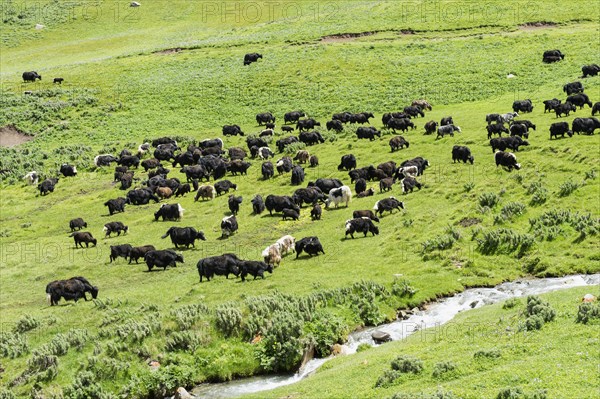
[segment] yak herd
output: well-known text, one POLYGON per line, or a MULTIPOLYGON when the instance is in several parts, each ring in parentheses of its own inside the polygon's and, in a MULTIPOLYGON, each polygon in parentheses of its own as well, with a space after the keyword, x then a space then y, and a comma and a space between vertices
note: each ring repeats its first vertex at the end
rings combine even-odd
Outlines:
MULTIPOLYGON (((298 150, 293 158, 282 154, 290 144, 303 143, 307 146, 318 146, 326 141, 320 130, 321 123, 300 111, 286 112, 279 130, 284 134, 299 132, 276 139, 276 117, 270 112, 256 114, 255 120, 262 130, 257 134, 246 137, 247 151, 240 147, 225 148, 222 138, 203 140, 181 149, 176 141, 169 137, 162 137, 140 145, 135 154, 124 148, 119 155, 101 154, 93 160, 98 169, 116 163, 114 182, 127 194, 104 202, 110 215, 125 211, 126 205, 141 205, 195 193, 194 201, 211 201, 227 193, 230 215, 221 220, 221 240, 231 237, 239 228, 236 216, 245 203, 242 197, 228 192, 237 190, 237 185, 226 179, 227 174, 245 176, 252 164, 245 159, 250 158, 261 161, 261 178, 266 180, 289 173, 292 186, 302 185, 305 178, 303 165, 315 166, 319 164, 318 157, 305 149, 298 150), (134 176, 140 164, 149 175, 143 180, 134 176), (185 182, 171 175, 170 168, 178 168, 185 182), (269 143, 283 156, 273 161, 275 154, 269 143)), ((310 216, 313 221, 321 220, 323 208, 348 206, 353 196, 360 198, 374 195, 375 190, 367 187, 369 181, 378 181, 380 193, 387 193, 398 183, 404 195, 424 186, 417 180, 431 164, 424 158, 418 157, 400 162, 388 161, 377 166, 357 167, 357 159, 352 153, 341 156, 338 170, 347 172, 354 189, 335 178, 322 178, 309 182, 305 188, 298 188, 290 195, 255 195, 250 202, 253 215, 280 213, 283 220, 299 220, 304 205, 310 205, 310 216)), ((287 234, 264 250, 260 261, 241 259, 231 253, 200 259, 197 264, 200 281, 209 280, 216 275, 233 275, 245 282, 247 275, 264 278, 264 272, 272 273, 285 255, 295 251, 297 260, 302 251, 312 257, 325 252, 319 238, 314 236, 297 239, 287 234)), ((520 114, 533 112, 534 104, 530 99, 513 101, 512 112, 486 114, 484 125, 496 165, 509 170, 522 168, 515 154, 521 146, 529 146, 529 130, 537 130, 534 122, 519 118, 520 114)), ((558 118, 589 106, 592 110, 592 117, 575 118, 571 126, 566 122, 553 122, 550 127, 550 139, 584 133, 590 135, 600 128, 600 122, 593 116, 600 111, 600 103, 592 104, 580 81, 564 84, 565 101, 556 98, 543 101, 544 113, 551 112, 558 118)), ((423 118, 433 106, 423 99, 413 102, 398 112, 383 113, 382 117, 383 129, 395 135, 388 142, 392 153, 410 146, 405 137, 394 134, 398 131, 416 130, 415 118, 423 118)), ((152 244, 136 247, 129 244, 110 246, 110 263, 120 257, 137 262, 142 258, 150 272, 154 267, 165 268, 184 262, 182 254, 169 249, 157 250, 152 244)), ((375 202, 373 210, 353 210, 352 218, 345 221, 345 237, 353 239, 356 233, 378 235, 380 219, 384 213, 405 209, 404 203, 391 196, 375 202)), ((84 293, 89 292, 95 298, 99 290, 81 276, 49 283, 46 290, 51 305, 55 305, 61 297, 67 300, 87 299, 84 293)), ((367 125, 374 116, 371 112, 340 112, 324 124, 327 131, 343 132, 349 125, 367 125)), ((175 248, 194 246, 196 240, 208 240, 203 232, 191 227, 170 227, 161 238, 169 237, 175 248)), ((424 135, 436 134, 436 140, 462 132, 450 115, 438 121, 424 122, 424 135)), ((97 241, 90 232, 80 231, 89 225, 81 218, 76 218, 68 222, 76 247, 96 245, 97 241)), ((155 210, 154 220, 177 221, 182 219, 184 210, 179 203, 169 204, 163 203, 155 210)), ((30 185, 37 185, 40 195, 52 193, 59 181, 59 177, 51 177, 38 184, 38 174, 34 170, 23 177, 30 185)), ((452 161, 473 164, 475 160, 469 147, 454 145, 451 150, 452 161)), ((358 126, 355 131, 357 139, 380 140, 382 132, 373 126, 358 126)), ((117 220, 104 225, 105 236, 127 234, 130 228, 117 220)), ((223 136, 246 136, 239 125, 223 125, 223 136)), ((564 60, 564 54, 557 50, 544 52, 543 61, 549 63, 564 60)), ((76 166, 63 164, 59 171, 64 178, 77 176, 76 166)), ((600 69, 596 64, 582 67, 583 77, 597 75, 600 69)), ((261 54, 248 54, 244 61, 245 66, 262 58, 261 54)), ((42 78, 36 72, 23 73, 23 79, 29 81, 42 78)))

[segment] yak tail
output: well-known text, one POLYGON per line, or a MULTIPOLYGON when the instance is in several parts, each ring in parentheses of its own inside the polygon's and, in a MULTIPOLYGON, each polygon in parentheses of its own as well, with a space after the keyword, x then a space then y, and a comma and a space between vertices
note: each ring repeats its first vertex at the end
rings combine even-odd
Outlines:
POLYGON ((173 229, 173 227, 172 227, 168 229, 166 233, 162 236, 160 237, 163 239, 167 237, 173 229))
POLYGON ((77 232, 73 232, 67 237, 73 237, 76 233, 77 232))
POLYGON ((49 293, 48 292, 46 298, 48 303, 51 304, 51 294, 49 293))

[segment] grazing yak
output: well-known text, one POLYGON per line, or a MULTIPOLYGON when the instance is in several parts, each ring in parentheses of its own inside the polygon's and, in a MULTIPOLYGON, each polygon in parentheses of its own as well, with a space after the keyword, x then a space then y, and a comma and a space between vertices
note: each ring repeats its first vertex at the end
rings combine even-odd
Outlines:
POLYGON ((160 160, 159 160, 155 158, 151 158, 145 160, 141 162, 141 166, 143 167, 145 172, 148 172, 148 170, 157 168, 157 167, 161 166, 160 160))
POLYGON ((562 116, 562 114, 564 114, 569 117, 570 112, 576 112, 576 106, 570 102, 566 102, 555 106, 554 110, 557 118, 562 116))
POLYGON ((256 119, 257 123, 259 126, 267 123, 275 123, 276 118, 275 117, 271 112, 266 112, 264 113, 260 113, 256 115, 256 119))
POLYGON ((557 106, 561 104, 562 101, 556 98, 552 98, 554 99, 542 101, 545 107, 544 112, 544 113, 554 111, 554 110, 557 106))
POLYGON ((222 128, 222 134, 225 136, 235 136, 237 135, 244 136, 244 133, 238 125, 224 125, 222 128))
POLYGON ((224 193, 228 193, 230 189, 237 191, 237 185, 228 180, 220 180, 222 181, 215 182, 214 187, 217 196, 218 196, 224 193))
POLYGON ((422 109, 428 110, 431 111, 432 109, 432 107, 429 102, 423 99, 419 99, 417 100, 413 100, 411 104, 411 106, 416 106, 421 108, 422 109))
POLYGON ((356 180, 355 185, 355 191, 358 195, 359 194, 363 192, 366 191, 367 187, 367 182, 364 178, 360 178, 356 180))
POLYGON ((271 273, 273 272, 273 265, 271 265, 261 261, 256 261, 240 260, 238 263, 242 282, 245 282, 248 274, 252 275, 254 277, 254 281, 259 275, 264 280, 264 271, 271 273))
POLYGON ((151 188, 147 187, 147 188, 136 189, 132 190, 127 193, 125 203, 128 204, 139 205, 143 205, 148 204, 150 200, 152 200, 157 203, 159 202, 159 198, 154 194, 151 188))
POLYGON ((565 55, 559 50, 554 49, 556 50, 548 50, 544 51, 543 56, 543 62, 546 63, 552 63, 560 61, 564 59, 565 55))
POLYGON ((340 165, 338 165, 338 171, 347 170, 351 170, 356 168, 357 162, 356 157, 352 154, 346 154, 341 157, 340 165))
POLYGON ((292 111, 284 114, 284 124, 293 123, 297 123, 300 118, 306 116, 304 112, 300 111, 292 111))
POLYGON ((588 76, 597 76, 600 71, 600 66, 596 64, 589 64, 591 65, 586 65, 582 66, 581 71, 582 69, 582 78, 586 78, 588 76))
POLYGON ((322 191, 317 187, 308 187, 306 188, 300 188, 294 191, 292 198, 295 204, 300 207, 304 204, 312 204, 318 201, 324 201, 325 197, 322 191))
POLYGON ((222 220, 220 225, 222 233, 221 239, 227 238, 235 233, 238 229, 238 224, 237 219, 235 215, 230 215, 232 216, 224 217, 222 220))
POLYGON ((110 246, 110 254, 109 258, 111 263, 119 257, 122 257, 126 259, 130 256, 130 253, 133 247, 129 244, 121 244, 123 245, 110 246))
POLYGON ((472 165, 474 162, 474 158, 471 154, 471 152, 469 148, 465 146, 461 146, 455 145, 452 149, 452 155, 453 163, 457 161, 462 161, 463 163, 470 162, 472 165))
POLYGON ((427 135, 432 134, 436 132, 438 127, 438 123, 436 121, 432 120, 429 121, 424 124, 425 133, 423 134, 427 135))
POLYGON ((419 191, 422 187, 422 184, 420 183, 415 179, 411 177, 404 177, 406 178, 402 179, 400 183, 402 188, 403 194, 407 194, 410 190, 411 193, 415 187, 417 187, 419 191))
POLYGON ((57 77, 53 79, 53 84, 59 83, 57 84, 62 84, 62 83, 64 80, 65 79, 61 77, 57 77))
POLYGON ((298 150, 293 160, 298 162, 298 164, 302 164, 307 163, 310 157, 310 153, 306 150, 298 150))
POLYGON ((228 198, 228 205, 230 212, 234 215, 236 215, 239 211, 240 205, 243 201, 243 197, 241 196, 237 197, 234 195, 230 195, 228 198))
POLYGON ((388 178, 381 179, 380 182, 380 192, 388 191, 392 190, 393 184, 395 183, 395 179, 394 179, 391 177, 386 177, 388 178))
POLYGON ((169 220, 170 221, 175 221, 180 220, 183 215, 184 208, 180 204, 176 203, 177 204, 162 204, 157 212, 154 213, 155 221, 157 221, 161 216, 163 221, 169 220))
POLYGON ((326 122, 326 127, 328 131, 333 130, 337 132, 338 133, 342 132, 344 128, 343 125, 343 123, 339 120, 331 120, 326 122))
POLYGON ((286 137, 276 141, 275 145, 276 145, 280 153, 284 151, 286 146, 290 145, 294 143, 299 142, 298 137, 294 136, 289 136, 287 137, 286 137))
POLYGON ((365 238, 369 232, 374 236, 379 234, 379 230, 377 226, 375 226, 370 218, 366 217, 361 217, 352 219, 346 221, 345 226, 345 239, 349 234, 353 240, 354 238, 354 232, 363 233, 365 238))
POLYGON ((237 277, 240 273, 239 264, 239 260, 235 254, 229 253, 218 256, 213 256, 201 259, 197 262, 197 268, 201 283, 204 276, 208 282, 215 275, 225 275, 228 280, 229 274, 233 274, 237 277))
POLYGON ((496 150, 504 151, 508 148, 514 151, 518 151, 520 146, 528 146, 529 144, 528 142, 522 139, 518 136, 509 136, 511 137, 495 138, 490 140, 490 145, 494 154, 496 150))
POLYGON ((303 143, 310 146, 313 145, 320 143, 324 143, 326 141, 318 131, 310 131, 308 132, 301 132, 298 137, 298 140, 303 143))
POLYGON ((190 245, 195 248, 195 241, 198 240, 206 241, 205 235, 202 231, 198 231, 192 227, 172 227, 167 230, 167 232, 160 238, 164 239, 168 236, 170 237, 172 242, 176 248, 181 245, 185 245, 188 249, 190 245))
POLYGON ((302 184, 305 178, 305 176, 304 169, 298 165, 294 165, 292 169, 291 178, 291 185, 298 185, 302 184))
POLYGON ((351 216, 355 219, 357 218, 361 218, 365 217, 370 219, 376 222, 380 221, 373 211, 369 210, 357 210, 353 212, 353 216, 351 216))
POLYGON ((583 109, 585 105, 588 105, 591 109, 593 105, 586 93, 579 93, 577 94, 571 95, 567 97, 566 102, 566 103, 570 103, 576 106, 580 107, 580 109, 583 109))
POLYGON ((451 125, 444 125, 439 127, 437 131, 437 134, 436 139, 441 137, 442 138, 446 135, 450 134, 453 138, 455 130, 456 131, 461 133, 461 130, 459 126, 454 125, 450 124, 451 125))
POLYGON ((595 102, 592 108, 592 115, 593 117, 596 113, 600 113, 600 102, 595 102))
POLYGON ((299 132, 308 131, 313 129, 317 126, 321 126, 320 122, 319 122, 312 118, 310 118, 306 119, 298 120, 296 126, 296 130, 299 130, 299 132))
POLYGON ((287 208, 282 210, 282 220, 292 219, 293 220, 299 220, 299 212, 293 209, 289 209, 287 208))
POLYGON ((31 171, 27 173, 23 178, 29 185, 37 185, 39 181, 39 176, 36 171, 31 171))
POLYGON ((318 166, 319 166, 319 160, 317 156, 315 155, 311 155, 309 158, 309 166, 312 168, 318 166))
POLYGON ((320 178, 313 182, 309 182, 307 186, 310 187, 315 186, 319 188, 323 193, 329 193, 331 189, 336 188, 343 186, 343 184, 339 179, 331 178, 320 178))
POLYGON ((82 218, 76 218, 71 220, 70 219, 69 226, 72 232, 76 230, 80 230, 85 227, 86 229, 88 225, 87 224, 82 218))
POLYGON ((203 200, 210 199, 214 199, 216 196, 216 190, 214 186, 210 185, 203 185, 199 187, 195 197, 194 201, 198 201, 199 198, 202 198, 203 200))
POLYGON ((375 140, 375 136, 376 136, 381 139, 381 132, 376 129, 377 128, 371 127, 359 127, 356 132, 358 140, 359 139, 368 139, 371 141, 375 140))
POLYGON ((42 76, 40 75, 35 71, 26 71, 28 72, 23 72, 22 77, 24 82, 35 82, 36 79, 39 79, 41 82, 42 76))
POLYGON ((313 208, 312 208, 310 213, 312 221, 313 220, 320 220, 322 215, 322 209, 320 205, 316 202, 313 204, 313 208))
POLYGON ((409 115, 414 118, 416 118, 419 116, 424 117, 425 115, 421 107, 417 106, 406 106, 408 107, 404 107, 403 112, 408 115, 409 115))
POLYGON ((261 254, 263 258, 265 263, 272 265, 274 265, 279 266, 281 261, 281 256, 280 249, 279 245, 276 243, 269 246, 263 250, 261 254))
POLYGON ((373 209, 374 209, 377 215, 378 213, 380 217, 383 215, 383 212, 388 211, 392 214, 394 209, 404 209, 404 203, 398 200, 394 197, 388 197, 390 198, 385 198, 376 202, 373 209))
POLYGON ((59 179, 60 178, 49 178, 38 184, 38 190, 40 191, 40 195, 46 195, 50 192, 53 192, 56 184, 58 183, 59 179))
POLYGON ((173 191, 171 188, 167 187, 157 187, 156 190, 156 196, 162 199, 167 199, 171 197, 173 193, 173 191))
POLYGON ((342 122, 343 123, 349 123, 352 116, 353 115, 349 112, 340 112, 342 113, 337 113, 332 115, 332 120, 338 120, 342 122))
POLYGON ((505 127, 503 123, 499 122, 495 123, 486 125, 486 129, 488 134, 488 139, 492 138, 493 134, 497 134, 500 138, 503 132, 504 133, 509 134, 509 130, 505 127))
POLYGON ((189 184, 187 183, 180 185, 175 192, 175 197, 183 196, 186 194, 191 192, 191 188, 189 184))
POLYGON ((310 237, 305 237, 295 242, 296 259, 298 259, 299 255, 304 251, 311 257, 320 253, 326 254, 325 253, 323 248, 317 236, 312 236, 310 237))
POLYGON ((418 176, 422 175, 425 169, 430 166, 430 163, 425 159, 421 157, 416 157, 414 158, 409 160, 403 161, 400 165, 400 167, 416 166, 418 170, 417 176, 418 174, 418 176))
POLYGON ((113 221, 106 224, 104 226, 105 237, 109 237, 113 233, 117 233, 117 236, 120 236, 121 232, 126 233, 128 233, 128 226, 126 226, 121 222, 117 221, 113 221))
POLYGON ((299 212, 300 208, 295 204, 293 198, 289 196, 268 195, 265 200, 265 205, 271 216, 273 211, 277 212, 281 212, 285 209, 293 209, 299 212))
POLYGON ((133 247, 129 253, 129 262, 127 263, 131 264, 134 259, 137 265, 139 258, 144 258, 145 254, 156 249, 153 245, 146 245, 144 246, 133 247))
POLYGON ((590 135, 594 134, 595 129, 600 129, 600 121, 596 118, 593 117, 589 118, 575 118, 572 123, 572 132, 577 134, 584 133, 590 135))
POLYGON ((552 123, 549 129, 550 131, 550 139, 551 139, 560 135, 563 139, 565 134, 566 134, 570 137, 574 136, 573 135, 573 131, 569 128, 569 126, 568 122, 558 122, 556 123, 552 123))
POLYGON ((442 117, 440 121, 440 126, 450 125, 454 125, 453 117, 451 116, 447 116, 449 117, 442 117))
POLYGON ((95 246, 97 245, 97 241, 92 235, 90 232, 83 232, 77 231, 79 232, 74 232, 68 236, 74 238, 75 245, 76 249, 79 245, 82 249, 83 247, 83 243, 85 243, 87 249, 89 247, 89 243, 91 243, 95 246))
POLYGON ((115 157, 109 154, 104 154, 100 155, 97 155, 94 159, 94 165, 97 167, 110 166, 110 163, 114 162, 118 162, 118 158, 115 157))
POLYGON ((512 136, 516 136, 528 138, 529 137, 527 125, 520 123, 514 123, 512 124, 511 124, 509 129, 510 131, 510 135, 512 136))
POLYGON ((261 167, 261 173, 263 177, 264 180, 268 180, 274 176, 274 167, 272 162, 270 161, 263 162, 263 163, 261 167))
POLYGON ((513 110, 515 113, 522 112, 528 113, 533 111, 533 105, 531 100, 529 99, 525 99, 527 100, 516 100, 514 101, 512 106, 513 110))
POLYGON ((265 205, 261 195, 257 194, 251 201, 253 209, 253 213, 258 215, 262 213, 265 209, 265 205))
POLYGON ((517 161, 516 156, 512 153, 499 151, 494 154, 494 156, 497 167, 500 166, 504 167, 506 170, 510 171, 514 168, 518 170, 522 167, 517 161))
POLYGON ((77 301, 82 298, 87 301, 86 293, 89 292, 94 300, 96 299, 99 291, 98 287, 91 285, 88 280, 83 277, 72 277, 71 279, 65 280, 55 280, 46 285, 46 289, 47 299, 51 306, 57 305, 60 299, 77 301))
POLYGON ((291 158, 287 156, 280 159, 276 162, 276 168, 277 170, 280 175, 291 171, 293 167, 293 163, 291 158))
POLYGON ((348 186, 342 186, 338 188, 334 188, 329 191, 328 197, 325 202, 326 208, 329 208, 330 204, 333 203, 336 209, 340 203, 345 203, 347 208, 352 198, 352 192, 348 186))
POLYGON ((262 54, 256 53, 246 53, 244 57, 244 63, 243 61, 244 66, 249 65, 252 63, 259 61, 257 60, 263 58, 262 54))
POLYGON ((145 253, 144 260, 148 268, 148 271, 150 271, 155 267, 163 267, 163 272, 169 266, 176 267, 176 263, 179 262, 184 263, 184 259, 182 255, 179 254, 172 250, 152 250, 145 253))
POLYGON ((404 147, 409 148, 409 141, 405 140, 403 136, 395 136, 390 139, 389 143, 391 150, 391 152, 404 148, 404 147))
POLYGON ((112 215, 115 213, 124 212, 125 204, 126 206, 127 201, 126 199, 122 197, 117 197, 119 198, 109 200, 103 204, 105 205, 103 206, 107 206, 109 211, 109 214, 112 215))
POLYGON ((578 81, 574 82, 568 83, 563 86, 563 92, 565 92, 568 96, 574 94, 578 93, 582 93, 584 90, 584 88, 581 82, 578 81))
POLYGON ((64 177, 72 177, 77 175, 77 170, 75 166, 67 164, 62 164, 59 171, 64 177))
POLYGON ((406 118, 394 118, 396 117, 389 119, 385 124, 386 128, 391 129, 396 133, 396 130, 400 130, 404 132, 408 130, 409 128, 414 129, 417 127, 414 124, 410 119, 406 118))

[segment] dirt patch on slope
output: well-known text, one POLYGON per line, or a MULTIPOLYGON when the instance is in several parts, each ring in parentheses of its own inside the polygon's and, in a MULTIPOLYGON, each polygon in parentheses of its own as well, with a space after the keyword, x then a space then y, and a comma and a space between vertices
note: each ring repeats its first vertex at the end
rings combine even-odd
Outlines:
POLYGON ((26 134, 18 130, 15 126, 11 125, 7 125, 0 128, 0 146, 5 147, 12 147, 23 143, 32 140, 34 137, 26 134))
POLYGON ((534 22, 529 22, 519 25, 519 28, 523 30, 533 30, 554 27, 557 25, 555 22, 547 21, 538 21, 534 22))
POLYGON ((155 51, 152 53, 155 54, 165 55, 177 53, 183 51, 183 49, 179 47, 175 48, 171 48, 163 50, 155 51))
MULTIPOLYGON (((347 42, 352 41, 358 38, 367 36, 371 36, 380 33, 390 31, 388 30, 377 30, 375 31, 370 31, 354 33, 344 33, 322 36, 320 41, 324 43, 347 42)), ((415 31, 411 29, 403 29, 396 32, 404 35, 407 34, 415 34, 415 31)))
POLYGON ((463 218, 457 223, 463 227, 467 227, 481 223, 482 220, 477 218, 463 218))

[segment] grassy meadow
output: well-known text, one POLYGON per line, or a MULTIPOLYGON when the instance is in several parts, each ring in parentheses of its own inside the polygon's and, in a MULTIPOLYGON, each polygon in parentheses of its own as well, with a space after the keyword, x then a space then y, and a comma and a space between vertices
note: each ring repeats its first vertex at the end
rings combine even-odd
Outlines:
MULTIPOLYGON (((541 1, 510 3, 493 0, 477 5, 466 2, 231 2, 145 1, 139 9, 115 2, 4 1, 0 66, 0 127, 10 125, 35 139, 12 148, 0 147, 0 319, 2 323, 0 393, 20 397, 162 397, 182 386, 295 368, 304 348, 314 343, 325 354, 353 328, 394 319, 397 309, 410 307, 474 286, 486 286, 528 275, 540 277, 599 271, 598 240, 599 220, 598 135, 550 140, 548 128, 558 118, 544 111, 543 99, 566 98, 562 85, 580 79, 582 64, 598 63, 599 5, 575 0, 567 8, 541 1), (220 240, 220 220, 229 214, 226 194, 211 201, 193 201, 194 194, 162 202, 181 204, 185 210, 181 222, 154 222, 153 213, 161 205, 126 206, 125 212, 109 216, 104 201, 126 195, 113 181, 113 167, 95 168, 95 155, 136 149, 142 142, 164 136, 176 137, 183 148, 194 141, 221 136, 226 147, 246 147, 244 137, 222 137, 222 125, 238 124, 247 135, 260 133, 254 115, 270 110, 277 118, 277 141, 284 113, 300 109, 321 122, 325 143, 306 148, 321 160, 317 168, 305 168, 306 182, 335 176, 354 189, 346 172, 336 170, 342 154, 354 153, 359 167, 423 156, 432 164, 419 179, 424 188, 404 196, 397 184, 390 194, 376 192, 374 197, 354 198, 348 208, 324 210, 322 221, 312 221, 306 206, 299 221, 282 221, 280 215, 252 215, 251 198, 257 194, 292 195, 289 173, 262 181, 259 160, 253 160, 247 176, 228 176, 244 199, 238 219, 240 230, 228 240, 220 240), (319 237, 327 254, 313 257, 289 255, 265 280, 216 279, 199 284, 195 264, 203 257, 233 252, 242 258, 258 260, 263 249, 285 234, 319 237), (338 134, 323 129, 333 112, 374 112, 371 124, 381 129, 381 114, 398 111, 418 97, 430 100, 434 109, 414 121, 418 128, 403 134, 411 147, 391 154, 388 142, 393 133, 382 129, 381 140, 356 140, 354 124, 338 134), (538 125, 517 155, 523 169, 511 172, 496 167, 485 129, 485 114, 510 112, 513 100, 531 98, 534 112, 520 116, 538 125), (144 263, 128 265, 122 258, 109 264, 110 245, 127 244, 173 248, 170 240, 159 238, 173 225, 202 229, 208 239, 183 252, 184 265, 148 273, 144 263), (391 195, 403 200, 406 210, 382 217, 379 236, 344 240, 344 223, 356 209, 372 209, 376 201, 391 195), (49 305, 44 301, 47 282, 82 275, 100 288, 98 301, 49 305), (43 197, 20 178, 31 169, 51 178, 65 161, 77 166, 78 176, 60 179, 55 192, 43 197), (67 221, 82 216, 98 243, 96 248, 75 249, 67 221), (423 123, 451 115, 463 132, 441 139, 423 134, 423 123), (468 145, 476 159, 474 165, 451 163, 452 145, 468 145), (103 224, 120 220, 131 229, 126 236, 104 238, 103 224), (566 54, 565 61, 543 65, 542 51, 556 48, 566 54), (265 57, 250 66, 242 66, 243 54, 257 51, 265 57), (44 79, 24 85, 20 74, 35 69, 44 79), (161 362, 158 372, 150 371, 148 360, 161 362), (366 32, 361 37, 321 37, 366 32), (52 85, 53 76, 66 79, 63 85, 52 85), (258 344, 249 343, 258 334, 264 339, 258 344)), ((468 388, 485 384, 485 397, 494 397, 500 388, 516 383, 484 373, 467 373, 464 396, 474 395, 468 388)), ((581 80, 592 102, 600 100, 600 76, 581 80)), ((567 372, 557 380, 565 381, 578 372, 571 351, 562 354, 567 372)), ((536 338, 556 351, 561 335, 540 330, 536 338)), ((341 373, 349 367, 336 359, 320 375, 341 373)), ((424 378, 415 389, 433 392, 437 384, 424 378)), ((308 381, 301 397, 324 394, 308 381)), ((364 376, 376 380, 386 360, 375 369, 365 368, 364 376)), ((591 116, 589 106, 559 121, 591 116)), ((347 391, 332 390, 328 397, 349 397, 354 388, 346 385, 347 391)), ((589 335, 569 337, 569 345, 584 345, 589 335)), ((493 321, 501 312, 495 307, 480 311, 493 321)), ((364 352, 372 364, 385 348, 364 352)), ((148 177, 141 168, 135 171, 137 187, 148 177)), ((523 351, 536 351, 531 340, 523 340, 523 351)), ((568 397, 563 387, 550 397, 568 397)), ((169 165, 171 177, 186 178, 169 165)), ((584 364, 596 367, 593 359, 587 357, 584 364)), ((510 374, 511 361, 501 366, 510 374)), ((425 347, 413 346, 415 355, 425 347)))

